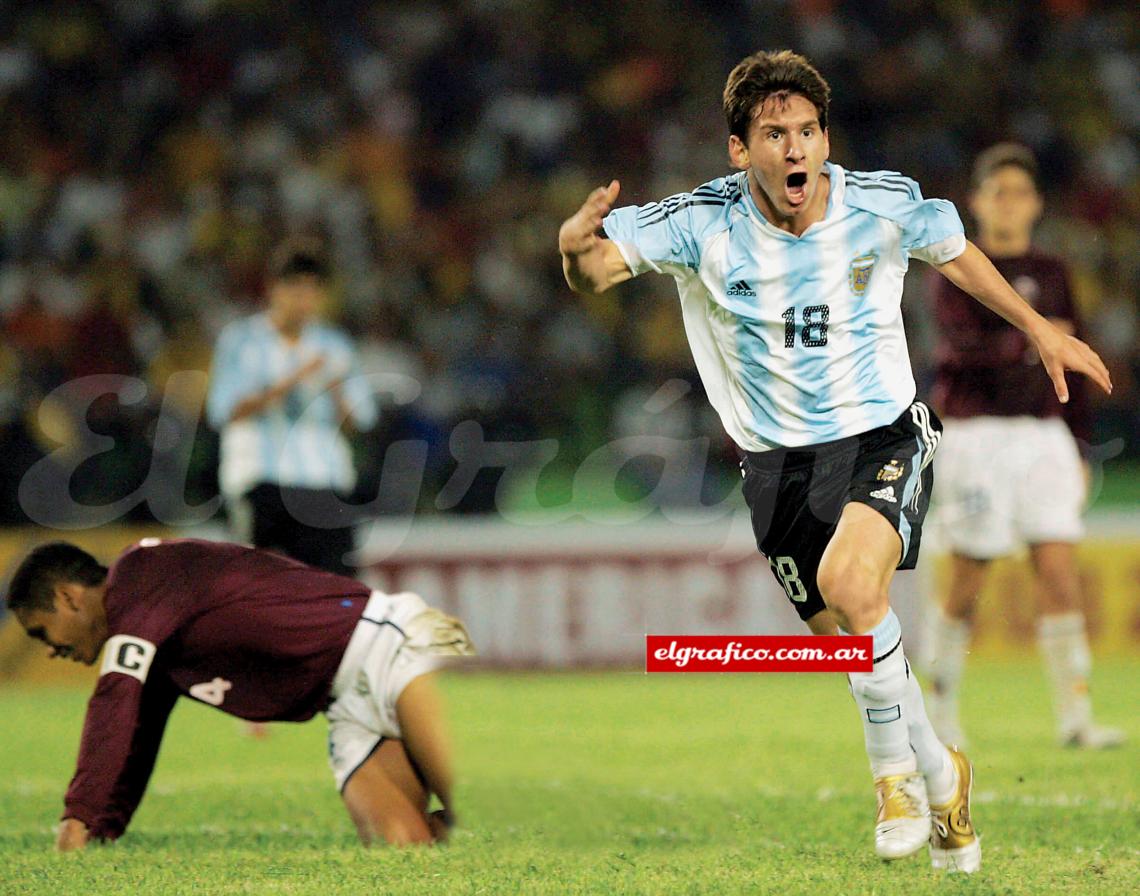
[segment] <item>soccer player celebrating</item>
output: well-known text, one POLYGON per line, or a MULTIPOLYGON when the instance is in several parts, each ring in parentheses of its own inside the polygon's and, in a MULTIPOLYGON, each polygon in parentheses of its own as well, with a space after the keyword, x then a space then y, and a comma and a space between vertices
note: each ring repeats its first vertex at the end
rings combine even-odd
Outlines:
POLYGON ((56 847, 62 850, 82 848, 92 839, 116 839, 124 832, 147 787, 170 712, 179 696, 186 695, 244 719, 256 721, 302 721, 324 711, 329 721, 329 757, 336 783, 362 842, 424 843, 445 837, 453 818, 450 750, 432 674, 449 657, 473 652, 463 625, 409 593, 388 595, 278 555, 238 545, 199 541, 147 539, 123 553, 108 570, 83 550, 64 542, 40 546, 24 559, 11 581, 6 603, 30 636, 48 643, 54 656, 92 665, 103 651, 100 677, 88 707, 76 772, 68 790, 56 847), (429 794, 436 794, 443 809, 428 814, 429 794))
MULTIPOLYGON (((951 572, 943 612, 933 612, 928 655, 931 678, 930 719, 945 743, 964 743, 958 718, 957 695, 973 613, 991 559, 1013 552, 1018 542, 1026 542, 1039 586, 1039 642, 1053 689, 1060 742, 1089 749, 1120 745, 1124 732, 1094 724, 1088 691, 1091 657, 1081 608, 1075 546, 1083 534, 1081 512, 1085 497, 1085 477, 1075 438, 1088 442, 1090 434, 1087 394, 1082 381, 1072 383, 1070 403, 1061 405, 1036 367, 1037 351, 1020 331, 983 310, 953 283, 938 277, 933 298, 940 332, 934 403, 947 419, 940 459, 940 492, 951 554, 951 572)), ((998 144, 976 159, 970 209, 979 227, 979 243, 1002 274, 1035 309, 1067 332, 1080 333, 1080 323, 1069 289, 1065 264, 1032 248, 1032 233, 1043 209, 1035 160, 1028 149, 1015 144, 998 144)))
POLYGON ((598 292, 648 271, 668 273, 677 281, 686 333, 709 398, 743 455, 744 488, 760 550, 812 632, 871 634, 874 646, 874 670, 848 676, 860 714, 878 799, 875 850, 884 859, 902 858, 930 843, 934 867, 970 871, 980 868, 980 846, 968 813, 973 768, 960 751, 943 747, 926 718, 921 693, 902 651, 900 623, 888 603, 888 588, 895 569, 915 566, 941 424, 916 395, 899 308, 908 259, 920 258, 1025 333, 1038 352, 1063 401, 1067 396, 1064 369, 1079 370, 1110 389, 1107 372, 1093 351, 1034 312, 967 239, 952 203, 923 198, 915 182, 894 172, 854 173, 828 161, 828 84, 803 57, 786 51, 756 53, 735 66, 724 90, 729 159, 739 172, 659 202, 611 211, 620 190, 617 180, 594 191, 558 233, 566 280, 578 292, 598 292))

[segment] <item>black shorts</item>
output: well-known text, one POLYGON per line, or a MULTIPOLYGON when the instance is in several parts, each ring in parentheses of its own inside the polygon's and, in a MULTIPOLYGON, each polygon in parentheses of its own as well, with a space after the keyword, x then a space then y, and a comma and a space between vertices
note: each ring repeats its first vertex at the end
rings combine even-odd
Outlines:
POLYGON ((246 531, 240 534, 256 547, 273 550, 320 569, 351 577, 356 573, 344 560, 355 548, 354 528, 356 521, 353 509, 344 503, 344 498, 333 490, 284 487, 269 483, 260 483, 243 496, 246 531), (320 520, 322 525, 307 524, 303 520, 320 520))
POLYGON ((898 532, 903 545, 898 569, 913 569, 918 557, 923 521, 927 512, 933 481, 933 459, 943 427, 938 418, 923 402, 915 401, 895 422, 855 436, 821 444, 747 454, 742 461, 743 489, 758 546, 801 618, 806 620, 826 608, 817 584, 818 566, 846 504, 854 500, 880 512, 898 532))

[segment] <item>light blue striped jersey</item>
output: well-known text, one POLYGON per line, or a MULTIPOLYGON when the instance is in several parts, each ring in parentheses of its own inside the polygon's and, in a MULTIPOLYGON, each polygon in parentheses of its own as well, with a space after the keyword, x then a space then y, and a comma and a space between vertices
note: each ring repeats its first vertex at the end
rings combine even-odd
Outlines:
POLYGON ((206 411, 211 425, 221 432, 220 483, 225 496, 238 497, 260 482, 296 487, 349 490, 355 485, 355 474, 349 446, 340 429, 336 403, 327 385, 335 379, 344 378, 343 393, 355 423, 361 429, 369 429, 376 421, 375 397, 366 377, 360 374, 352 344, 342 331, 314 322, 304 327, 296 344, 284 340, 264 312, 233 322, 223 329, 215 346, 206 411), (256 414, 235 422, 229 422, 236 405, 279 382, 318 355, 326 360, 321 370, 294 388, 283 400, 256 414))
POLYGON ((693 190, 645 206, 618 208, 605 217, 604 228, 635 275, 650 271, 670 273, 677 282, 687 336, 705 389, 727 432, 741 448, 751 451, 816 444, 864 432, 895 420, 913 400, 916 391, 900 314, 903 279, 911 257, 940 265, 958 256, 966 246, 962 222, 950 201, 923 198, 916 182, 893 172, 852 173, 833 163, 825 163, 830 182, 826 215, 797 238, 767 222, 751 197, 745 172, 714 180, 693 190))

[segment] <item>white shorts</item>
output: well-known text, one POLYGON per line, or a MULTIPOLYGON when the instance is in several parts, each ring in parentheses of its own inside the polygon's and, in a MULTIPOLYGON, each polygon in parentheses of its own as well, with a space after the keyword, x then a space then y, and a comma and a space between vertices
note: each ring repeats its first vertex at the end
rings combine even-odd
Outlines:
POLYGON ((372 754, 384 739, 402 737, 396 711, 396 703, 403 690, 413 679, 439 668, 451 657, 474 654, 467 632, 460 621, 428 606, 419 595, 407 592, 390 595, 374 590, 354 632, 335 676, 331 695, 333 700, 326 712, 329 724, 329 759, 338 790, 342 790, 350 777, 372 754))
POLYGON ((936 469, 934 496, 942 535, 953 551, 977 559, 989 559, 1013 553, 1021 544, 1079 541, 1085 532, 1081 515, 1085 498, 1084 474, 1077 446, 1065 423, 1060 418, 1012 417, 981 417, 945 420, 936 469))

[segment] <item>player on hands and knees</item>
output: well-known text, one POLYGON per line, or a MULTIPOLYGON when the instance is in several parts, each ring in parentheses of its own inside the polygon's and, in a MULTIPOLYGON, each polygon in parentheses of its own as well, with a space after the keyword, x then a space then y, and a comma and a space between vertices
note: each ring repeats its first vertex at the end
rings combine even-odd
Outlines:
MULTIPOLYGON (((1024 335, 1006 322, 985 313, 954 284, 939 277, 932 288, 939 329, 938 370, 933 399, 947 423, 940 456, 940 499, 945 536, 951 548, 950 578, 941 610, 932 608, 927 636, 931 719, 944 742, 964 744, 958 713, 958 691, 975 606, 991 560, 1027 543, 1039 593, 1039 644, 1053 691, 1060 742, 1088 749, 1115 746, 1124 740, 1122 731, 1094 724, 1088 690, 1091 657, 1080 600, 1080 584, 1074 548, 1084 532, 1081 517, 1087 479, 1077 444, 1091 441, 1091 415, 1084 381, 1073 381, 1068 404, 1061 404, 1036 366, 1036 352, 1024 335)), ((1017 144, 998 144, 976 159, 970 208, 979 228, 979 243, 1002 274, 1037 311, 1068 332, 1080 334, 1081 326, 1063 261, 1035 250, 1031 236, 1044 208, 1033 153, 1017 144)))
POLYGON ((922 696, 902 649, 900 623, 888 604, 888 588, 895 569, 914 567, 933 479, 932 461, 942 425, 916 394, 900 313, 903 274, 911 257, 924 261, 1028 335, 1062 398, 1067 398, 1064 370, 1078 370, 1110 389, 1107 372, 1093 351, 1034 312, 970 242, 951 203, 923 198, 915 181, 891 172, 852 172, 828 161, 828 85, 803 57, 785 51, 750 55, 731 72, 724 92, 729 158, 738 172, 659 202, 612 210, 620 190, 617 180, 594 191, 559 231, 559 245, 567 282, 577 291, 597 293, 647 270, 670 274, 677 283, 687 335, 709 399, 743 454, 744 491, 760 548, 798 611, 813 632, 841 631, 873 636, 874 670, 850 675, 879 802, 875 838, 878 855, 895 859, 918 851, 929 839, 934 866, 970 872, 980 866, 980 846, 968 814, 972 768, 962 753, 942 746, 925 715, 922 696))
POLYGON ((184 694, 249 721, 303 721, 322 711, 329 719, 329 756, 336 783, 363 842, 426 843, 445 838, 453 819, 451 750, 433 675, 448 658, 473 651, 461 622, 427 606, 416 594, 372 591, 357 581, 315 569, 276 554, 237 545, 199 541, 147 539, 123 553, 109 570, 81 549, 63 542, 40 546, 26 557, 11 580, 7 604, 27 633, 52 647, 52 656, 92 665, 103 651, 100 677, 88 707, 76 772, 68 789, 57 845, 62 851, 84 847, 90 839, 116 839, 123 833, 145 792, 170 712, 184 694), (428 813, 432 793, 442 809, 428 813))

